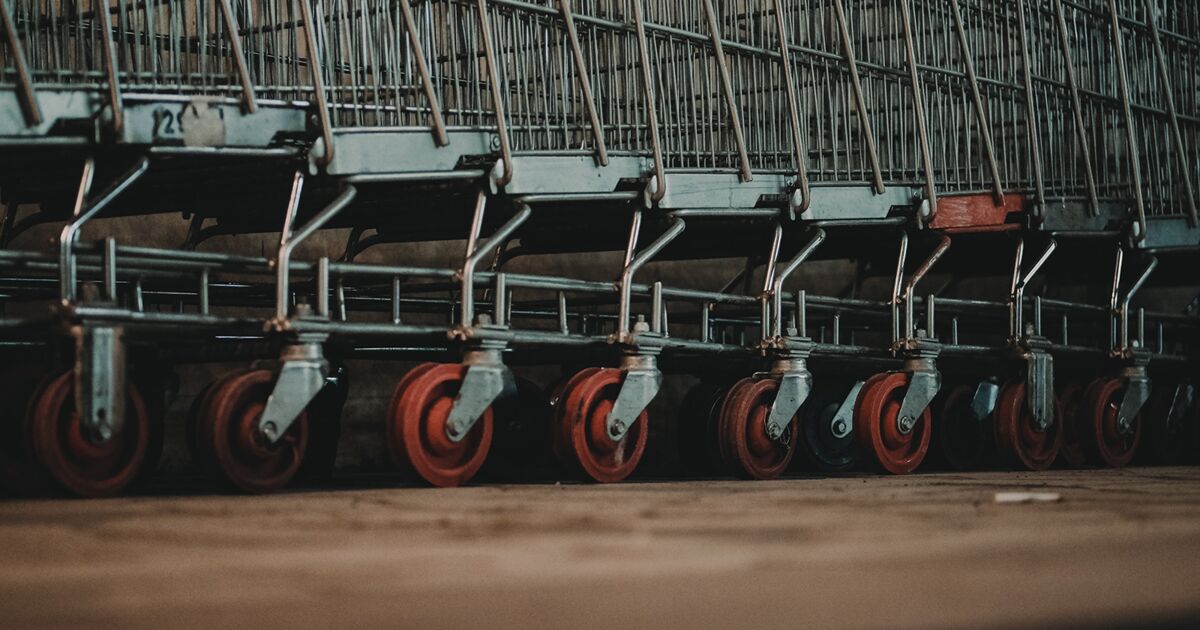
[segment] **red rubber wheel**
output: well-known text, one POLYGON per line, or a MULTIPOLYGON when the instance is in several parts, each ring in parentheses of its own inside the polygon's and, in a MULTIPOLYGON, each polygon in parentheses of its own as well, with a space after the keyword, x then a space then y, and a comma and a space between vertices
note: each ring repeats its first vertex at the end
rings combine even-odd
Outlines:
POLYGON ((729 470, 739 477, 750 479, 773 479, 778 477, 789 467, 795 452, 794 446, 798 437, 798 415, 791 418, 783 441, 770 439, 766 432, 767 421, 779 387, 779 381, 772 378, 759 379, 747 378, 736 383, 726 397, 721 410, 719 427, 721 450, 729 470))
POLYGON ((1085 382, 1073 381, 1060 390, 1058 398, 1062 412, 1061 417, 1063 421, 1063 440, 1059 454, 1059 459, 1062 465, 1071 468, 1080 468, 1087 465, 1087 457, 1081 442, 1081 427, 1083 423, 1080 409, 1086 386, 1085 382))
POLYGON ((1126 388, 1123 378, 1103 378, 1094 381, 1086 390, 1080 410, 1081 443, 1089 461, 1093 464, 1117 468, 1127 466, 1135 455, 1140 438, 1142 423, 1139 416, 1132 419, 1131 432, 1122 434, 1118 426, 1119 405, 1126 388))
POLYGON ((1037 431, 1033 414, 1026 403, 1026 385, 1024 380, 1013 380, 1002 388, 994 415, 995 420, 997 444, 1004 457, 1013 464, 1031 471, 1040 471, 1048 469, 1058 456, 1063 436, 1062 406, 1056 403, 1053 411, 1055 416, 1046 431, 1037 431))
POLYGON ((185 442, 192 461, 196 468, 206 473, 218 474, 215 460, 212 455, 211 440, 206 439, 204 431, 213 400, 212 393, 216 390, 221 389, 226 382, 246 373, 246 370, 237 370, 226 373, 203 388, 192 401, 187 414, 185 424, 185 442))
POLYGON ((271 370, 260 369, 238 374, 215 382, 208 396, 207 412, 200 420, 201 440, 197 443, 203 445, 216 468, 236 488, 248 493, 268 493, 284 489, 300 468, 308 442, 308 413, 302 411, 281 438, 272 445, 261 433, 258 424, 277 378, 271 370))
POLYGON ((31 402, 28 418, 28 434, 33 457, 57 484, 73 494, 86 497, 104 497, 117 495, 136 478, 146 457, 151 428, 149 414, 141 394, 132 386, 127 389, 125 418, 122 430, 103 443, 89 437, 75 408, 74 390, 75 380, 73 372, 69 371, 49 381, 40 389, 31 402))
POLYGON ((556 418, 557 431, 556 448, 561 461, 570 468, 581 471, 586 478, 602 483, 614 483, 626 479, 637 466, 645 450, 648 434, 648 414, 644 410, 633 423, 620 441, 613 441, 608 435, 606 419, 618 396, 623 380, 623 371, 615 368, 592 369, 582 370, 570 380, 561 395, 556 418))
POLYGON ((573 391, 579 383, 591 377, 600 372, 601 368, 585 368, 564 379, 560 379, 552 389, 550 396, 550 402, 552 410, 551 429, 551 445, 554 456, 560 465, 572 473, 579 473, 579 467, 575 460, 573 441, 573 432, 562 421, 562 411, 567 401, 567 395, 573 391))
POLYGON ((493 436, 493 410, 488 408, 462 440, 456 443, 447 436, 446 429, 452 407, 468 368, 461 364, 426 363, 414 369, 400 381, 391 400, 387 425, 387 442, 393 458, 399 466, 413 471, 424 481, 436 487, 453 487, 467 482, 477 473, 488 455, 493 436))
POLYGON ((948 468, 957 471, 977 470, 983 467, 993 446, 993 432, 989 425, 994 421, 991 416, 980 420, 975 417, 971 407, 978 385, 962 384, 951 389, 936 408, 938 413, 933 417, 935 432, 933 440, 936 444, 935 452, 948 468))
POLYGON ((916 470, 922 462, 928 450, 932 433, 930 412, 927 408, 915 421, 911 430, 905 435, 898 427, 899 412, 909 380, 907 373, 895 372, 873 377, 863 386, 856 409, 855 424, 856 440, 863 453, 868 455, 882 469, 893 474, 907 474, 916 470))

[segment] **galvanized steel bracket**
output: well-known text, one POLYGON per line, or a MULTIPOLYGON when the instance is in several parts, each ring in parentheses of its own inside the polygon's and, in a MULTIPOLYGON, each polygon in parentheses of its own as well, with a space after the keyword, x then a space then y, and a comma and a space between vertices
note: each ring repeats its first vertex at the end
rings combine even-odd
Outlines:
POLYGON ((75 390, 75 403, 83 426, 90 438, 98 442, 105 442, 122 431, 125 419, 126 385, 125 356, 123 340, 123 329, 119 327, 75 325, 71 329, 76 349, 74 366, 75 390))
POLYGON ((779 376, 779 385, 766 424, 766 433, 768 438, 786 443, 789 435, 787 428, 790 423, 810 394, 812 386, 812 374, 806 370, 787 372, 779 376))
POLYGON ((258 427, 263 436, 271 443, 275 443, 285 434, 292 424, 316 397, 324 387, 329 367, 323 356, 321 343, 323 339, 306 339, 298 343, 286 345, 280 359, 281 363, 275 385, 259 420, 258 427))
POLYGON ((1000 389, 999 384, 991 380, 984 380, 979 383, 972 398, 970 409, 972 415, 976 421, 981 423, 992 415, 998 403, 999 391, 1000 389))
POLYGON ((1132 434, 1135 429, 1134 425, 1136 417, 1151 395, 1151 382, 1144 366, 1129 366, 1125 371, 1127 383, 1118 412, 1117 421, 1117 428, 1120 433, 1127 435, 1132 434))
POLYGON ((501 353, 506 344, 502 342, 492 341, 485 341, 478 347, 468 350, 463 359, 468 368, 452 406, 445 430, 447 437, 454 442, 458 442, 465 438, 473 427, 494 402, 506 394, 514 394, 516 389, 515 380, 510 370, 502 361, 501 353))
POLYGON ((926 410, 941 388, 941 377, 936 365, 936 359, 941 350, 941 345, 935 341, 922 337, 902 340, 899 345, 901 351, 906 357, 904 370, 909 376, 909 382, 896 421, 899 432, 903 435, 909 434, 915 426, 918 419, 926 410))
POLYGON ((922 369, 909 372, 909 384, 904 396, 897 419, 897 427, 902 435, 906 435, 911 432, 919 417, 923 414, 939 391, 941 386, 940 373, 935 369, 922 369))
POLYGON ((649 355, 632 355, 625 357, 623 363, 624 377, 616 400, 606 419, 606 427, 610 438, 615 441, 620 441, 657 395, 662 385, 662 373, 657 369, 656 357, 649 355))
POLYGON ((1033 416, 1035 429, 1044 433, 1054 422, 1054 380, 1053 357, 1047 352, 1039 350, 1026 353, 1026 403, 1033 416))
POLYGON ((865 383, 860 380, 855 383, 831 419, 830 429, 833 436, 837 438, 844 438, 852 433, 854 426, 854 413, 860 393, 865 383))

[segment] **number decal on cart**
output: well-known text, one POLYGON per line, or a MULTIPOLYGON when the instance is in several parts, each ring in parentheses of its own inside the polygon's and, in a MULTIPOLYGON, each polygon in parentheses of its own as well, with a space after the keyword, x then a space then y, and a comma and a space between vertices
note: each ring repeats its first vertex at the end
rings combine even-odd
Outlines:
POLYGON ((186 145, 206 145, 218 143, 224 136, 225 111, 220 107, 214 107, 202 102, 198 104, 194 101, 182 105, 176 110, 166 107, 158 107, 153 113, 153 136, 154 140, 183 140, 186 145))

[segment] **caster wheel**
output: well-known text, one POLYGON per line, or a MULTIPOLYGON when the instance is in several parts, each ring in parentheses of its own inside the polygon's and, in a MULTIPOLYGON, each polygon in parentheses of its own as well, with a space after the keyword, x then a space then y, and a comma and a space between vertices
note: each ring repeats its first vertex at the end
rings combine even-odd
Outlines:
POLYGON ((899 426, 900 409, 909 380, 909 375, 900 372, 877 375, 868 380, 861 391, 856 408, 855 427, 856 442, 864 455, 868 457, 884 471, 894 474, 907 474, 916 470, 922 462, 928 450, 932 433, 930 412, 927 408, 914 422, 910 430, 904 433, 899 426))
POLYGON ((1123 432, 1119 425, 1119 408, 1125 389, 1125 381, 1119 378, 1103 378, 1092 382, 1085 391, 1079 412, 1080 442, 1089 462, 1095 465, 1117 468, 1126 466, 1132 461, 1140 440, 1142 422, 1140 416, 1132 418, 1130 428, 1123 432))
POLYGON ((624 480, 634 471, 644 454, 648 433, 648 414, 643 410, 620 441, 613 441, 606 428, 606 418, 618 397, 623 379, 622 370, 614 368, 590 368, 578 373, 567 382, 558 400, 555 422, 555 450, 560 462, 572 470, 580 472, 588 479, 602 483, 614 483, 624 480))
POLYGON ((982 469, 987 463, 989 454, 994 451, 993 417, 989 416, 981 420, 976 418, 971 407, 978 385, 962 384, 950 389, 944 399, 935 402, 937 414, 933 418, 935 451, 947 468, 962 472, 982 469))
POLYGON ((1176 465, 1184 460, 1192 431, 1193 409, 1189 408, 1173 421, 1170 417, 1171 409, 1177 390, 1176 384, 1156 387, 1141 416, 1144 425, 1145 437, 1139 448, 1135 461, 1153 465, 1176 465))
POLYGON ((227 373, 205 386, 192 401, 186 416, 185 425, 185 441, 190 458, 196 469, 214 476, 220 476, 213 457, 210 441, 205 439, 203 431, 212 403, 212 392, 222 388, 226 382, 245 374, 247 370, 236 370, 227 373))
POLYGON ((851 389, 853 384, 842 383, 834 385, 825 384, 815 387, 801 409, 799 425, 800 429, 800 449, 804 462, 821 472, 844 472, 853 469, 859 462, 852 431, 839 431, 833 425, 833 419, 851 389))
POLYGON ((994 416, 997 445, 1003 457, 1015 466, 1032 471, 1047 470, 1057 458, 1062 442, 1063 435, 1062 406, 1056 402, 1053 421, 1045 431, 1040 431, 1036 428, 1034 418, 1026 403, 1026 385, 1024 380, 1016 380, 1005 385, 1001 391, 994 416))
POLYGON ((434 487, 452 487, 462 485, 474 477, 484 463, 492 443, 493 427, 493 409, 487 409, 461 441, 455 442, 447 436, 446 429, 452 407, 467 371, 467 365, 427 363, 411 370, 399 383, 391 400, 387 425, 387 442, 394 461, 402 468, 409 470, 434 487))
POLYGON ((268 493, 281 490, 293 479, 301 466, 309 439, 309 420, 307 411, 301 413, 278 441, 271 445, 259 431, 258 424, 275 383, 275 373, 262 369, 233 374, 214 383, 203 404, 204 414, 198 420, 198 459, 207 460, 233 486, 247 493, 268 493))
POLYGON ((69 371, 50 380, 41 387, 32 400, 28 412, 28 436, 33 458, 59 486, 73 494, 85 497, 105 497, 117 495, 137 477, 145 460, 150 441, 151 423, 144 399, 132 385, 127 391, 125 418, 123 429, 102 443, 89 435, 76 411, 74 394, 75 376, 69 371))
POLYGON ((550 432, 551 409, 547 395, 538 385, 527 379, 516 377, 516 395, 500 399, 493 406, 493 437, 490 452, 479 474, 489 479, 506 480, 528 479, 532 477, 544 477, 551 462, 547 461, 547 451, 546 446, 550 432))
POLYGON ((688 391, 681 404, 677 425, 679 453, 686 472, 702 476, 714 475, 720 472, 721 455, 717 445, 718 427, 722 405, 726 397, 728 388, 709 382, 702 382, 688 391))
POLYGON ((722 456, 729 471, 740 478, 764 480, 778 478, 791 463, 798 432, 797 417, 792 418, 781 441, 772 439, 766 433, 767 421, 779 387, 779 382, 772 378, 757 379, 747 378, 735 383, 726 397, 720 413, 720 444, 722 456))
POLYGON ((1059 463, 1068 468, 1081 468, 1087 466, 1087 458, 1081 443, 1081 429, 1083 422, 1080 412, 1080 408, 1086 387, 1086 383, 1073 380, 1060 390, 1058 397, 1062 410, 1061 417, 1063 421, 1063 441, 1059 454, 1059 463))

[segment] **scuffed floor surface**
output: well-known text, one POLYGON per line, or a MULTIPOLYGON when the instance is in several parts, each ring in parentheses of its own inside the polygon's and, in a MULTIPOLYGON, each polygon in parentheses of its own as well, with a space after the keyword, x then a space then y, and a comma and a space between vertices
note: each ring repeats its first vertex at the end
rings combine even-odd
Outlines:
POLYGON ((350 480, 333 489, 270 496, 146 496, 104 501, 0 501, 0 628, 79 627, 185 627, 596 628, 952 627, 1190 625, 1200 623, 1200 468, 1025 473, 931 474, 903 477, 798 478, 775 482, 696 481, 599 486, 569 485, 488 486, 448 490, 380 487, 379 480, 350 480), (994 504, 996 491, 1031 490, 1062 493, 1058 504, 994 504))

